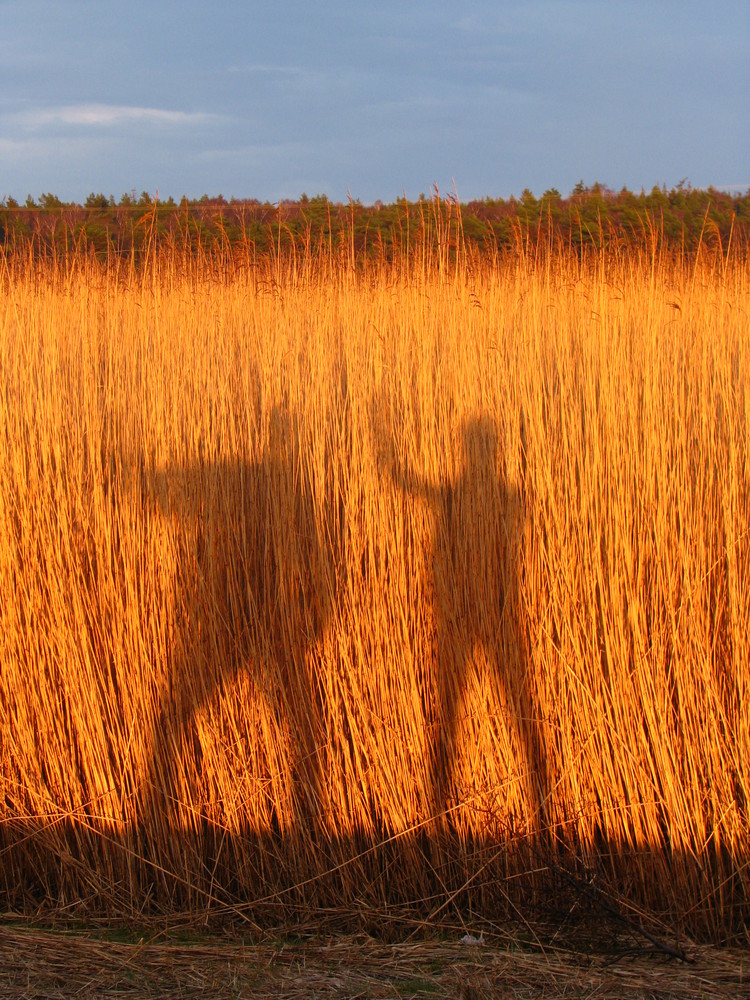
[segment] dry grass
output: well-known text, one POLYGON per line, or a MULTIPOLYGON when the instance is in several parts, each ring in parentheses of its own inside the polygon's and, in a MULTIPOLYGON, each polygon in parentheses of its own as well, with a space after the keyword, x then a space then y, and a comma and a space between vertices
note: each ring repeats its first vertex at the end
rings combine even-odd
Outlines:
POLYGON ((0 935, 0 987, 7 1000, 81 996, 112 997, 156 997, 172 1000, 205 997, 305 998, 315 995, 368 998, 455 998, 477 1000, 502 997, 512 1000, 632 998, 636 1000, 711 1000, 748 995, 747 952, 696 948, 688 965, 671 963, 641 953, 616 960, 557 951, 534 952, 496 943, 466 945, 456 938, 387 946, 368 937, 254 942, 209 938, 191 942, 142 940, 122 943, 91 935, 58 933, 27 929, 5 928, 0 935))
POLYGON ((279 262, 227 270, 161 256, 141 272, 103 268, 85 259, 65 267, 4 261, 0 305, 0 804, 3 896, 10 907, 130 916, 176 909, 286 919, 299 910, 444 913, 445 907, 531 915, 569 906, 602 891, 623 910, 715 942, 747 934, 749 893, 750 575, 750 270, 744 253, 692 265, 638 255, 579 259, 563 251, 494 265, 387 267, 367 274, 330 260, 308 270, 279 262))

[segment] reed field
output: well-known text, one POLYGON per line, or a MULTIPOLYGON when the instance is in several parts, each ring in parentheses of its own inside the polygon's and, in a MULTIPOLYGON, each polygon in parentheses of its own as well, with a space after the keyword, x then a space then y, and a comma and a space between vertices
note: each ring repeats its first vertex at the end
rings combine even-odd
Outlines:
POLYGON ((715 942, 748 941, 750 884, 750 261, 742 246, 685 257, 638 248, 579 251, 555 245, 529 255, 521 244, 512 254, 449 258, 438 250, 390 262, 360 263, 348 252, 256 260, 153 250, 147 262, 104 263, 79 253, 60 261, 7 255, 0 271, 0 893, 4 910, 133 919, 154 914, 242 918, 257 926, 315 915, 409 932, 421 922, 469 912, 475 922, 608 920, 613 910, 657 933, 715 942))

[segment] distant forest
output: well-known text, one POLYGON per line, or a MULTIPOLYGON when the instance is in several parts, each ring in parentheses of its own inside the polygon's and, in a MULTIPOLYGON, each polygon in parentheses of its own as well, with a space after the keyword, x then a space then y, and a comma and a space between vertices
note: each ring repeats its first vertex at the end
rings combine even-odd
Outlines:
POLYGON ((463 203, 434 191, 414 201, 401 199, 389 204, 336 203, 321 195, 273 203, 205 195, 199 199, 161 200, 145 192, 125 194, 119 199, 92 192, 82 204, 64 202, 50 193, 20 204, 8 196, 0 202, 0 244, 7 254, 16 251, 58 257, 84 252, 105 260, 128 258, 138 260, 158 247, 207 256, 289 256, 346 255, 352 260, 393 260, 428 247, 446 260, 465 254, 468 259, 486 253, 500 254, 507 250, 534 252, 542 245, 620 249, 634 247, 693 255, 700 246, 727 254, 731 245, 747 249, 750 238, 750 189, 743 194, 697 189, 684 182, 671 189, 655 187, 649 192, 614 191, 599 183, 587 187, 581 181, 566 198, 553 188, 536 197, 528 188, 517 198, 475 200, 463 203))

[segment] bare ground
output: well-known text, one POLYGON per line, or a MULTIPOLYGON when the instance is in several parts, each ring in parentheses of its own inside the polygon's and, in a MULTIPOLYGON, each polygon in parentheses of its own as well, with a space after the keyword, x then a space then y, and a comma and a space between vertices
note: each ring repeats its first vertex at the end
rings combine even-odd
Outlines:
POLYGON ((703 998, 750 997, 750 951, 692 947, 685 962, 661 954, 589 955, 557 949, 526 949, 504 943, 470 943, 457 937, 388 945, 365 936, 244 941, 238 938, 207 936, 185 941, 150 939, 112 940, 112 933, 41 930, 12 919, 0 923, 0 995, 9 1000, 76 997, 123 998, 256 997, 277 1000, 315 996, 371 998, 446 997, 479 1000, 486 998, 703 998))

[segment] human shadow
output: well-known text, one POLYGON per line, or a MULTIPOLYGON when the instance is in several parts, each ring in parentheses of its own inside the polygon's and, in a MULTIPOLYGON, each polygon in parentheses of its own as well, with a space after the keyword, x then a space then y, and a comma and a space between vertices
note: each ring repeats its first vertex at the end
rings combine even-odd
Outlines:
MULTIPOLYGON (((57 810, 56 769, 39 774, 42 792, 27 793, 27 760, 35 744, 24 732, 5 757, 3 779, 5 809, 0 828, 0 895, 4 909, 33 915, 140 918, 148 913, 195 918, 196 909, 267 926, 314 913, 360 932, 369 928, 391 934, 424 926, 449 906, 498 926, 520 914, 555 919, 551 941, 559 943, 562 920, 587 916, 586 929, 605 926, 620 911, 663 929, 665 918, 696 938, 746 941, 750 890, 747 843, 700 833, 685 847, 673 847, 667 832, 652 843, 586 840, 573 813, 559 840, 569 857, 556 852, 550 865, 502 843, 489 826, 453 864, 437 871, 432 849, 441 832, 426 826, 427 850, 419 824, 397 837, 335 828, 322 844, 311 839, 300 862, 300 842, 312 832, 325 795, 319 752, 324 740, 322 701, 314 679, 316 649, 331 621, 344 546, 331 532, 333 498, 320 498, 310 483, 293 420, 282 406, 273 411, 260 456, 197 459, 148 470, 133 461, 127 475, 146 511, 135 526, 123 516, 123 531, 150 531, 150 513, 173 524, 170 530, 153 534, 174 537, 174 570, 162 589, 172 594, 174 609, 154 616, 160 629, 173 619, 167 668, 159 676, 157 705, 144 727, 148 760, 140 787, 119 771, 128 822, 98 816, 86 791, 79 807, 64 799, 57 810), (286 727, 292 758, 283 780, 291 789, 290 801, 273 807, 270 825, 259 825, 247 809, 232 825, 219 815, 187 831, 180 797, 195 781, 177 781, 181 742, 198 739, 196 718, 212 706, 224 687, 247 681, 249 674, 259 695, 286 727), (144 807, 133 820, 129 789, 146 787, 144 807)), ((400 493, 428 505, 432 529, 428 552, 434 622, 435 690, 428 694, 430 808, 441 824, 448 821, 463 724, 463 697, 471 679, 473 648, 483 647, 500 703, 505 703, 518 752, 531 833, 545 828, 551 768, 529 679, 519 587, 526 497, 506 482, 495 423, 485 416, 464 422, 458 473, 426 479, 399 456, 392 432, 375 435, 381 467, 400 493)), ((67 727, 65 699, 41 701, 71 743, 71 761, 86 756, 86 731, 67 727)), ((98 574, 119 568, 122 542, 115 539, 111 564, 92 564, 80 579, 95 598, 98 574)), ((21 686, 3 706, 7 718, 26 720, 25 692, 21 686)), ((603 740, 591 746, 595 774, 612 764, 603 740)), ((128 572, 153 573, 154 563, 130 562, 128 572)), ((145 579, 143 593, 160 593, 159 586, 145 579)), ((136 602, 141 585, 126 589, 136 602)))
POLYGON ((520 759, 515 777, 523 785, 526 803, 525 830, 538 840, 547 830, 548 769, 544 741, 529 675, 523 627, 518 598, 525 498, 506 482, 500 471, 498 433, 495 423, 486 414, 468 419, 461 426, 462 465, 456 477, 433 480, 424 478, 398 458, 392 441, 376 441, 380 467, 405 494, 426 501, 432 513, 431 550, 428 561, 434 620, 434 650, 437 688, 434 707, 425 706, 426 716, 434 719, 429 765, 430 809, 439 830, 448 824, 464 705, 471 674, 471 664, 478 646, 483 650, 499 704, 505 705, 520 759))
MULTIPOLYGON (((204 750, 197 723, 200 714, 214 709, 221 693, 237 684, 250 685, 254 696, 264 700, 273 736, 247 732, 243 738, 287 753, 266 766, 264 779, 271 789, 265 800, 268 833, 288 837, 309 833, 323 809, 320 757, 323 742, 321 705, 312 661, 329 619, 330 596, 325 586, 311 586, 309 582, 331 579, 333 554, 329 540, 321 540, 321 517, 308 482, 293 418, 279 405, 270 414, 267 443, 260 459, 224 458, 177 463, 147 473, 147 486, 154 508, 176 525, 173 633, 169 646, 171 659, 162 684, 147 743, 149 759, 141 809, 143 829, 155 831, 176 829, 196 812, 189 799, 195 795, 204 750)), ((193 827, 226 829, 227 818, 211 794, 205 795, 216 816, 199 809, 192 822, 193 827)))

